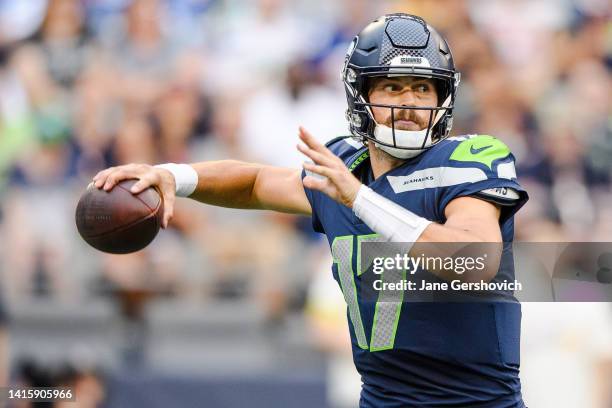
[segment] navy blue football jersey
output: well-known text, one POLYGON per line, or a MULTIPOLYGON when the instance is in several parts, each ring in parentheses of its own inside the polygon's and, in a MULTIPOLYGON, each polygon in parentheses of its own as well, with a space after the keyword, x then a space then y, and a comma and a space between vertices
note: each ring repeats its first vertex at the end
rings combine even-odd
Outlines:
MULTIPOLYGON (((346 207, 336 202, 323 193, 305 188, 312 210, 313 228, 327 236, 334 260, 332 271, 342 290, 346 301, 354 361, 363 381, 360 407, 401 407, 524 408, 519 377, 519 348, 521 311, 519 302, 453 303, 397 302, 391 305, 362 298, 360 293, 361 277, 359 251, 361 243, 376 239, 376 234, 346 207)), ((451 200, 463 196, 471 196, 495 202, 501 207, 500 227, 504 243, 513 241, 513 215, 529 198, 516 179, 513 156, 507 146, 491 136, 473 135, 449 138, 375 179, 372 174, 367 147, 349 137, 338 138, 328 142, 327 147, 345 162, 347 167, 364 183, 376 192, 418 215, 439 223, 445 223, 445 207, 451 200)), ((514 280, 514 268, 511 253, 504 250, 497 278, 514 280)))

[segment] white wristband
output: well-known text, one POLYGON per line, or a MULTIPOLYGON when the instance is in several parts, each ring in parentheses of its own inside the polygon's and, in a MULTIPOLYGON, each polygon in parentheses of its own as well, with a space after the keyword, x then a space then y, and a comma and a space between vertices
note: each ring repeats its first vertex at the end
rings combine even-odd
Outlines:
POLYGON ((189 197, 195 190, 198 183, 198 175, 195 169, 191 166, 187 164, 166 163, 154 166, 154 167, 166 169, 172 173, 174 177, 176 186, 176 196, 181 197, 189 197))
POLYGON ((375 232, 379 234, 388 241, 395 242, 415 243, 419 237, 431 221, 417 215, 375 192, 363 184, 359 190, 352 207, 355 214, 359 218, 375 232))

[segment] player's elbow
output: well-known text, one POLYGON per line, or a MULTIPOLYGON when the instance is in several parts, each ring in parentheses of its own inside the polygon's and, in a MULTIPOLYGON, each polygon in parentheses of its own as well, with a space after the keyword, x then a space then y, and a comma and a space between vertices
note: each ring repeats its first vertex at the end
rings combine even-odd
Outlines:
POLYGON ((497 274, 499 270, 500 263, 498 259, 496 262, 486 262, 485 267, 482 273, 481 274, 481 279, 477 279, 476 281, 480 281, 489 282, 493 280, 497 274))
POLYGON ((476 242, 472 244, 471 255, 473 266, 464 276, 462 280, 468 282, 478 282, 483 281, 488 282, 494 279, 499 270, 503 251, 503 243, 499 242, 476 242))

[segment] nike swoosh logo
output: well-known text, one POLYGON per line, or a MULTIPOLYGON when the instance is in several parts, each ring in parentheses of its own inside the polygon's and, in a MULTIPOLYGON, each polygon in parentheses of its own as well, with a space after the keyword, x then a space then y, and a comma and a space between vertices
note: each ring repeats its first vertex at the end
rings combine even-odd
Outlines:
POLYGON ((493 146, 491 145, 487 146, 486 146, 479 148, 476 149, 472 146, 470 146, 470 152, 472 155, 476 155, 489 148, 493 146))

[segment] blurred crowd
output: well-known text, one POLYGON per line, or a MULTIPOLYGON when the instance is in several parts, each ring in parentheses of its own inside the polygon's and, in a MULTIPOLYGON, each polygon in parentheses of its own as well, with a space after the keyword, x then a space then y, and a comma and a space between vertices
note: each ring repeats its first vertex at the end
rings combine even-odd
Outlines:
POLYGON ((171 231, 163 233, 149 251, 128 257, 103 257, 84 247, 76 236, 72 219, 76 198, 98 170, 130 162, 189 162, 230 158, 299 168, 301 159, 295 149, 296 126, 303 124, 323 141, 346 133, 345 100, 338 74, 348 41, 374 16, 391 11, 405 11, 421 15, 446 35, 463 78, 456 109, 455 134, 478 133, 493 134, 509 144, 517 159, 519 176, 532 198, 517 220, 517 240, 604 240, 612 237, 611 183, 612 167, 612 137, 610 125, 611 35, 607 2, 598 0, 534 1, 384 1, 347 0, 331 3, 290 0, 260 0, 252 2, 233 0, 119 0, 113 1, 41 0, 26 2, 0 1, 0 173, 2 258, 11 296, 47 292, 69 296, 85 295, 93 288, 138 286, 145 282, 156 291, 198 296, 197 288, 223 296, 247 294, 267 300, 271 314, 287 301, 287 286, 303 283, 298 273, 279 272, 296 269, 293 257, 315 242, 307 220, 261 213, 249 213, 208 207, 180 201, 171 231), (78 277, 66 274, 69 265, 78 265, 84 272, 78 277), (204 275, 197 263, 210 266, 204 275))
POLYGON ((171 229, 162 232, 147 250, 128 256, 107 256, 90 249, 79 238, 74 226, 74 210, 79 196, 97 170, 124 163, 191 162, 231 158, 299 168, 302 160, 295 149, 297 126, 301 124, 323 141, 348 132, 344 117, 346 102, 339 73, 348 43, 362 27, 381 13, 402 11, 420 15, 446 35, 462 78, 456 110, 453 134, 492 134, 506 142, 517 158, 519 179, 532 198, 516 220, 516 239, 531 241, 609 241, 612 237, 612 135, 611 106, 612 28, 607 0, 416 0, 394 1, 341 0, 332 2, 299 0, 0 0, 0 285, 8 304, 38 297, 50 297, 74 303, 97 296, 117 298, 127 318, 137 318, 143 302, 152 297, 177 297, 194 300, 247 298, 263 309, 272 321, 279 321, 288 310, 308 310, 308 293, 312 273, 328 260, 307 219, 262 212, 249 212, 210 207, 179 199, 171 229))

